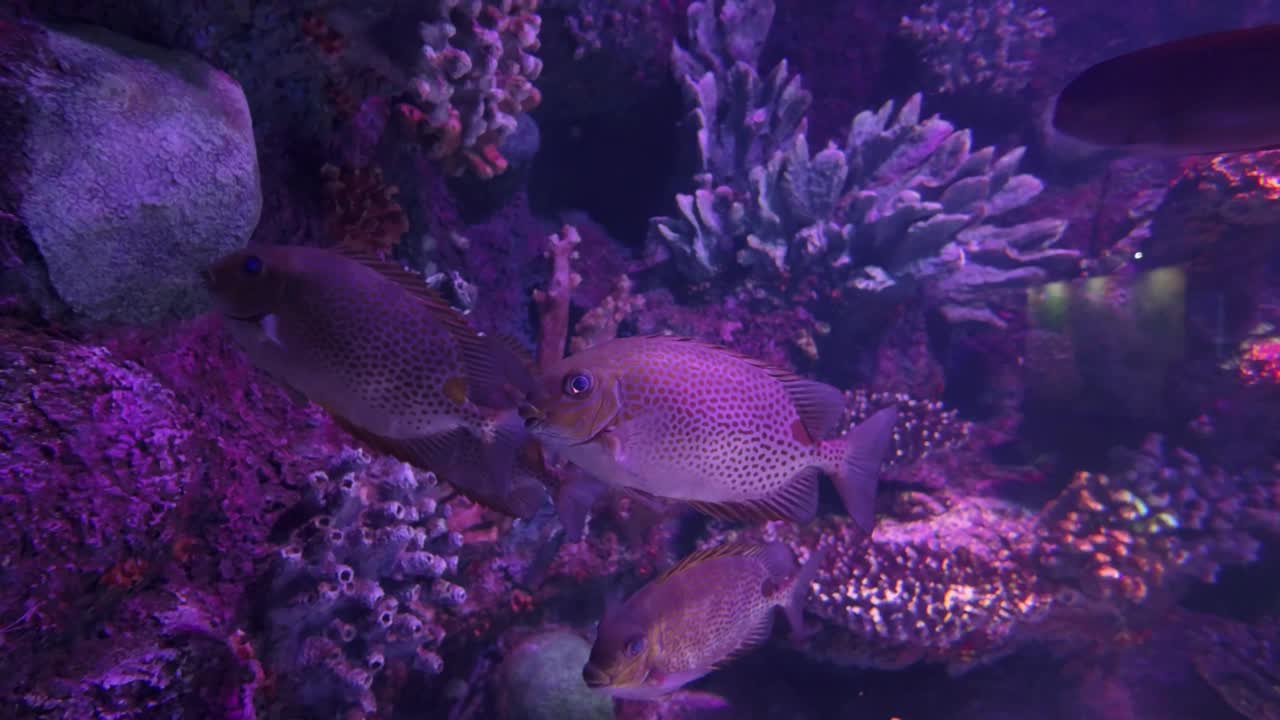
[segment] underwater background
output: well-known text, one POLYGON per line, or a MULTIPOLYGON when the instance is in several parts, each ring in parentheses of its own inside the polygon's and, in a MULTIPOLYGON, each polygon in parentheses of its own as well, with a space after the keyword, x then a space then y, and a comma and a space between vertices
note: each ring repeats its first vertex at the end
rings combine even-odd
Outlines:
POLYGON ((1272 0, 1105 3, 1094 0, 543 0, 0 0, 0 718, 811 719, 1280 719, 1280 151, 1187 155, 1054 152, 1042 119, 1067 81, 1096 62, 1176 38, 1280 22, 1272 0), (574 468, 539 456, 534 512, 515 518, 426 463, 409 463, 253 362, 200 275, 229 253, 278 246, 353 249, 407 270, 486 337, 507 337, 541 369, 618 337, 677 335, 843 390, 843 424, 855 428, 891 405, 898 411, 874 500, 875 530, 866 537, 827 483, 809 522, 653 509, 641 494, 607 493, 592 504, 580 539, 562 511, 574 468), (808 633, 782 630, 661 698, 614 698, 585 684, 583 670, 607 611, 693 553, 733 543, 779 543, 816 571, 799 589, 808 633))

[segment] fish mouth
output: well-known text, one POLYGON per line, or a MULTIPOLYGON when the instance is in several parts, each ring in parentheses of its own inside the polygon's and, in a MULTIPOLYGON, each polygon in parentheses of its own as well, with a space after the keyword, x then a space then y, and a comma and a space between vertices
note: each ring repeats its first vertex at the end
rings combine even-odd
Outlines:
POLYGON ((583 678, 585 683, 589 688, 596 689, 601 689, 610 686, 611 679, 607 673, 598 669, 591 665, 586 665, 583 670, 583 678))

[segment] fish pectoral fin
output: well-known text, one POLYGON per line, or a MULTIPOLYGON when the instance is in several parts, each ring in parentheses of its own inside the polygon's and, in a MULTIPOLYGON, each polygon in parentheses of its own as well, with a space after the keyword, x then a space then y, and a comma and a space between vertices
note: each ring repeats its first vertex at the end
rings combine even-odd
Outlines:
POLYGON ((517 353, 512 346, 514 341, 498 336, 481 335, 473 333, 455 333, 460 345, 469 382, 469 397, 476 405, 493 409, 514 408, 534 395, 538 389, 530 364, 526 361, 524 353, 517 353))
POLYGON ((565 531, 565 539, 572 543, 580 542, 585 534, 588 514, 596 502, 607 489, 606 485, 575 466, 569 465, 563 471, 563 476, 556 497, 556 511, 565 531))
POLYGON ((809 435, 815 442, 835 437, 845 414, 845 397, 839 389, 827 384, 799 377, 781 378, 787 394, 794 404, 800 419, 809 435))
POLYGON ((786 483, 769 495, 761 498, 744 501, 724 502, 689 501, 689 505, 700 512, 717 518, 750 523, 774 520, 783 520, 806 524, 816 516, 818 501, 818 484, 821 474, 820 468, 812 466, 800 470, 786 483))

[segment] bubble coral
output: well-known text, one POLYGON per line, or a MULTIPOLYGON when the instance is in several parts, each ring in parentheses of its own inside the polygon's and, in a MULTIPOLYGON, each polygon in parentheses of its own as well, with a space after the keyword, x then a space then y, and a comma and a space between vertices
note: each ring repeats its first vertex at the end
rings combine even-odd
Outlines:
POLYGON ((1036 559, 1047 574, 1057 578, 1072 578, 1088 596, 1139 605, 1155 592, 1174 592, 1192 580, 1214 583, 1221 565, 1254 562, 1259 549, 1258 534, 1280 532, 1280 480, 1273 476, 1233 476, 1220 469, 1203 467, 1194 455, 1179 449, 1166 456, 1161 437, 1152 435, 1137 452, 1118 450, 1113 453, 1118 470, 1107 474, 1079 471, 1064 492, 1042 510, 1036 559))
POLYGON ((439 616, 441 610, 466 602, 466 590, 446 577, 456 573, 462 535, 449 529, 450 506, 443 503, 433 475, 387 458, 372 460, 361 451, 343 450, 328 470, 315 472, 305 479, 303 502, 290 516, 308 516, 278 549, 270 586, 271 601, 267 614, 271 647, 271 663, 303 707, 342 706, 361 717, 373 715, 379 708, 376 691, 394 693, 406 677, 437 676, 444 665, 438 651, 445 634, 439 616))
POLYGON ((804 560, 819 547, 826 547, 826 558, 813 583, 806 609, 826 622, 826 628, 805 643, 806 652, 821 658, 866 667, 895 670, 919 661, 943 662, 956 673, 1016 650, 1020 629, 1043 620, 1054 601, 1053 591, 1039 586, 1034 568, 1026 561, 1035 515, 1012 504, 981 498, 933 498, 914 493, 906 497, 908 519, 880 518, 872 538, 866 542, 846 517, 829 517, 802 528, 776 522, 743 533, 784 541, 804 560))

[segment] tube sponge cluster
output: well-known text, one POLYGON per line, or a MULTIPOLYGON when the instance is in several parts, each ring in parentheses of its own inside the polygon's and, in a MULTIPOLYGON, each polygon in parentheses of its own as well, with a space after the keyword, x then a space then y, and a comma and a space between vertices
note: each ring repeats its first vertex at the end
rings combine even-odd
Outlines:
POLYGON ((541 102, 541 93, 532 85, 541 72, 542 63, 533 53, 538 50, 541 19, 537 12, 539 0, 438 0, 435 18, 421 23, 422 53, 417 72, 411 82, 410 102, 400 106, 402 116, 417 135, 430 146, 430 153, 450 174, 461 175, 468 171, 485 180, 504 172, 508 164, 498 147, 516 128, 518 114, 530 111, 541 102))
POLYGON ((1275 477, 1234 477, 1219 469, 1205 469, 1194 455, 1178 449, 1167 463, 1160 437, 1152 436, 1138 453, 1120 453, 1121 471, 1108 474, 1077 472, 1069 487, 1043 510, 1037 559, 1051 576, 1073 578, 1087 595, 1109 601, 1122 599, 1136 605, 1158 590, 1169 590, 1194 579, 1213 583, 1221 565, 1249 563, 1256 559, 1259 548, 1258 535, 1280 533, 1280 480, 1275 477))
POLYGON ((379 709, 375 692, 381 679, 394 676, 399 683, 415 674, 438 675, 444 666, 438 650, 446 633, 437 618, 441 610, 464 603, 467 591, 445 577, 455 574, 462 535, 448 529, 449 506, 441 503, 435 475, 385 457, 372 462, 362 451, 344 450, 327 471, 318 471, 307 477, 302 504, 292 515, 307 517, 278 550, 271 586, 272 608, 268 613, 274 667, 297 686, 294 694, 306 707, 345 705, 349 717, 369 717, 379 709))

